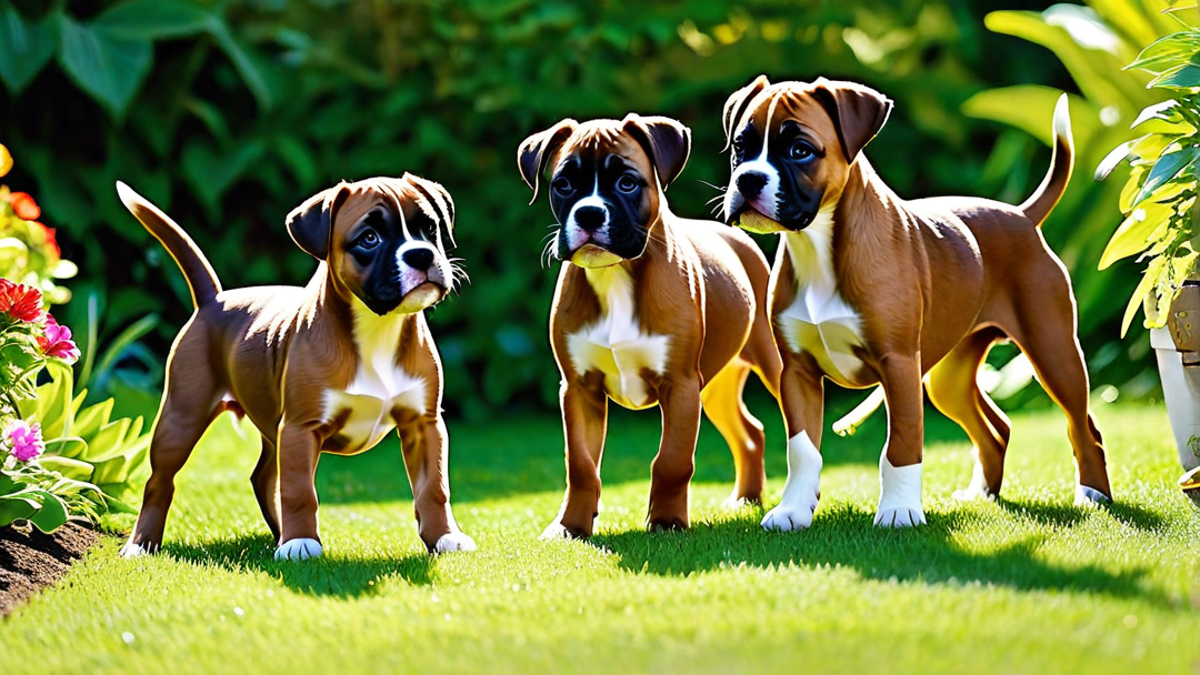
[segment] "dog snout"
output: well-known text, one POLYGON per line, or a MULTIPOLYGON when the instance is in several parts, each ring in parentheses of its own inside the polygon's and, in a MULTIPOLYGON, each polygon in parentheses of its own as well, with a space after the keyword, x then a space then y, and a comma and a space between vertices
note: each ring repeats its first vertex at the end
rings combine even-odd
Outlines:
POLYGON ((434 262, 435 256, 432 250, 425 248, 415 248, 405 251, 401 257, 404 263, 415 270, 423 271, 427 271, 434 262))
POLYGON ((768 182, 768 177, 763 173, 756 171, 747 171, 738 176, 736 183, 739 191, 747 201, 753 200, 757 197, 768 182))
POLYGON ((603 226, 607 218, 607 214, 604 208, 596 206, 583 206, 576 209, 574 216, 575 222, 580 228, 586 232, 590 233, 594 232, 603 226))

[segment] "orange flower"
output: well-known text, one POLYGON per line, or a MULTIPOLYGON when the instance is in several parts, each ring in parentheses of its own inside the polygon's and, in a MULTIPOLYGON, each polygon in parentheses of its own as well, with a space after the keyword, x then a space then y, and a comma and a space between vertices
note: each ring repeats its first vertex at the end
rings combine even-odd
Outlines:
POLYGON ((10 153, 4 145, 0 144, 0 177, 5 176, 11 169, 13 165, 13 160, 10 153))
POLYGON ((32 221, 32 224, 42 229, 45 240, 45 244, 53 253, 56 258, 61 258, 61 251, 56 241, 56 230, 47 226, 40 222, 32 221))
POLYGON ((8 197, 14 212, 18 218, 28 221, 35 221, 40 217, 41 213, 40 208, 29 194, 22 192, 14 192, 8 197))

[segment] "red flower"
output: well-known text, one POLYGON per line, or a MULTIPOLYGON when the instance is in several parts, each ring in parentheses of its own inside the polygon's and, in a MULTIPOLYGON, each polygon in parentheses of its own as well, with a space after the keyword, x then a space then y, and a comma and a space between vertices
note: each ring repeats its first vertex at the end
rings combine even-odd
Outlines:
POLYGON ((80 355, 80 351, 72 340, 72 334, 69 327, 59 325, 52 315, 47 313, 43 334, 37 337, 38 344, 45 355, 62 359, 69 363, 76 361, 80 355))
POLYGON ((0 314, 7 314, 19 321, 28 323, 40 320, 43 315, 43 302, 40 290, 23 284, 16 284, 6 279, 0 278, 0 314))
POLYGON ((29 194, 22 192, 14 192, 8 197, 14 212, 18 218, 28 221, 35 221, 40 217, 41 213, 40 208, 34 200, 29 194))

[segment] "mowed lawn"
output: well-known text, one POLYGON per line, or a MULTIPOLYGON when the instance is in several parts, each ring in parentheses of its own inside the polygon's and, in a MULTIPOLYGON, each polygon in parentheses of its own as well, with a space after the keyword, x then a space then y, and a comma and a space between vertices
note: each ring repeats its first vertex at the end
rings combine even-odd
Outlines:
MULTIPOLYGON (((475 425, 450 419, 452 486, 457 519, 481 546, 478 552, 429 558, 418 540, 396 439, 356 458, 324 457, 319 472, 324 560, 277 564, 247 479, 257 455, 252 429, 242 439, 228 419, 215 426, 180 476, 163 555, 139 560, 118 560, 119 539, 107 538, 57 585, 0 624, 0 671, 8 673, 375 672, 505 673, 510 672, 973 673, 1200 673, 1200 514, 1173 485, 1180 472, 1163 409, 1112 404, 1096 410, 1106 437, 1117 504, 1105 510, 1073 508, 1073 466, 1062 417, 1056 409, 1015 415, 1003 501, 961 504, 949 497, 971 474, 970 448, 963 433, 935 412, 929 415, 924 493, 929 525, 914 531, 879 530, 870 525, 878 489, 877 463, 885 432, 881 414, 849 440, 826 433, 823 498, 811 531, 785 534, 761 532, 759 507, 726 512, 720 505, 732 486, 732 461, 721 439, 707 423, 700 439, 690 533, 644 533, 650 460, 657 446, 659 414, 613 410, 606 456, 599 533, 591 542, 540 542, 536 537, 558 510, 563 476, 560 422, 551 414, 475 425)), ((762 403, 755 407, 768 424, 769 502, 777 501, 785 474, 784 435, 776 415, 762 403)))

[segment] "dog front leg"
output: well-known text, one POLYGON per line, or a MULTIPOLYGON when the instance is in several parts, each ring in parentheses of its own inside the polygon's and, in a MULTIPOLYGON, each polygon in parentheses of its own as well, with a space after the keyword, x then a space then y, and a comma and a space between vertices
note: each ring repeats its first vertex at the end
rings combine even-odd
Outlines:
POLYGON ((275 560, 302 560, 323 555, 323 549, 319 540, 317 517, 318 503, 314 480, 320 444, 315 432, 296 425, 290 425, 285 422, 281 425, 278 439, 281 534, 280 544, 275 553, 275 560))
POLYGON ((647 523, 650 530, 675 530, 689 528, 689 485, 694 472, 694 457, 699 428, 701 408, 700 385, 698 379, 673 383, 659 393, 663 429, 659 453, 653 461, 649 509, 647 523))
POLYGON ((786 348, 783 352, 783 369, 780 381, 780 398, 788 434, 788 473, 780 503, 766 514, 760 524, 766 530, 793 531, 811 526, 820 495, 819 484, 823 461, 819 450, 821 441, 823 418, 823 375, 811 355, 790 353, 786 348))
POLYGON ((422 423, 403 427, 399 432, 404 459, 414 499, 414 507, 420 536, 430 553, 477 550, 472 538, 461 531, 452 513, 447 465, 448 459, 448 435, 441 414, 430 419, 425 417, 422 423))
POLYGON ((880 475, 881 491, 875 524, 884 527, 907 527, 926 523, 921 503, 923 444, 923 397, 919 357, 887 355, 880 362, 880 373, 887 402, 888 416, 888 437, 880 461, 880 475))
POLYGON ((541 539, 590 537, 598 511, 601 484, 599 472, 605 438, 607 415, 607 396, 599 389, 574 380, 567 380, 560 391, 566 449, 567 489, 559 514, 541 535, 541 539))

